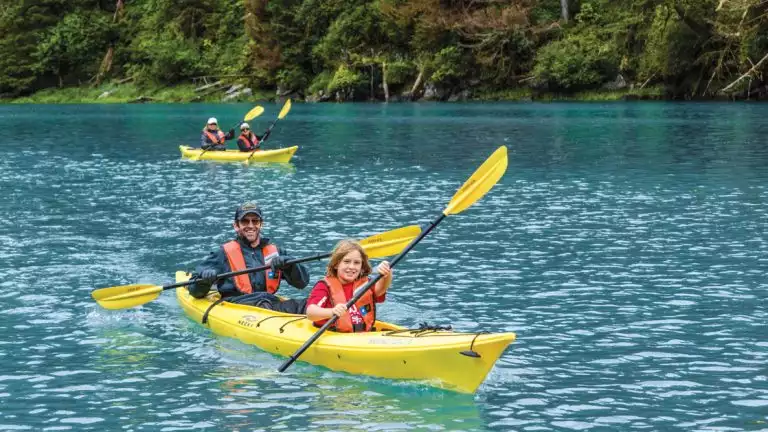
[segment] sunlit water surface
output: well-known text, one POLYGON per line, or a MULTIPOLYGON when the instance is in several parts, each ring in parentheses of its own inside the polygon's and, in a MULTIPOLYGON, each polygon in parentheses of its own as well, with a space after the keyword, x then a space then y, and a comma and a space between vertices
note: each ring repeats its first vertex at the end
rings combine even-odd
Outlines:
MULTIPOLYGON (((294 105, 288 117, 277 124, 269 147, 300 145, 292 165, 260 167, 181 160, 177 145, 197 142, 202 123, 213 114, 225 125, 236 122, 251 105, 49 106, 0 106, 3 157, 0 161, 0 280, 3 288, 0 319, 0 430, 524 430, 768 430, 767 228, 768 216, 768 106, 744 104, 642 104, 512 104, 294 105), (297 257, 328 251, 342 237, 357 237, 435 219, 470 173, 500 144, 509 148, 509 169, 497 186, 475 206, 446 220, 395 268, 395 282, 381 314, 385 320, 413 327, 425 321, 464 331, 515 331, 519 339, 506 351, 476 395, 461 395, 420 384, 349 375, 299 363, 282 375, 275 370, 282 360, 234 340, 219 337, 186 317, 170 292, 138 309, 103 311, 89 296, 94 288, 140 282, 167 284, 177 269, 190 269, 213 248, 230 238, 234 206, 245 200, 258 200, 266 210, 266 232, 297 257)), ((281 106, 269 104, 253 128, 265 129, 281 106)), ((324 261, 310 265, 314 281, 322 275, 324 261)), ((287 286, 285 295, 307 296, 287 286)))

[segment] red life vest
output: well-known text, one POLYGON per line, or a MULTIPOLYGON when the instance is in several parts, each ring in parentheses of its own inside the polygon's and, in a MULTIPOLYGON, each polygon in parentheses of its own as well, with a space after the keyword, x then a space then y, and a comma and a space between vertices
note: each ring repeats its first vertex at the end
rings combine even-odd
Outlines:
MULTIPOLYGON (((369 289, 355 304, 363 319, 365 327, 363 331, 370 331, 375 322, 375 301, 373 289, 369 289)), ((327 276, 323 279, 328 286, 331 294, 330 299, 332 304, 331 307, 337 304, 346 304, 348 300, 345 294, 342 284, 338 278, 327 276)), ((335 331, 344 332, 354 332, 354 328, 350 314, 346 312, 343 316, 339 317, 334 325, 335 331)), ((354 282, 353 287, 353 293, 358 288, 368 282, 367 277, 354 282)))
POLYGON ((241 133, 240 138, 244 140, 246 144, 246 148, 249 150, 256 150, 256 148, 259 143, 258 137, 250 131, 249 130, 248 134, 242 134, 241 133))
POLYGON ((220 145, 225 143, 225 135, 221 130, 217 130, 216 129, 215 134, 206 128, 204 128, 203 131, 204 133, 212 143, 216 145, 220 145))
MULTIPOLYGON (((247 269, 240 244, 234 240, 226 243, 222 246, 232 271, 238 271, 247 269)), ((275 293, 279 288, 282 273, 280 270, 273 272, 269 269, 265 275, 266 289, 267 293, 275 293)), ((253 292, 249 274, 242 274, 233 277, 235 287, 242 293, 249 294, 253 292)), ((262 249, 265 265, 269 265, 272 259, 279 255, 277 247, 273 244, 267 244, 262 249)))

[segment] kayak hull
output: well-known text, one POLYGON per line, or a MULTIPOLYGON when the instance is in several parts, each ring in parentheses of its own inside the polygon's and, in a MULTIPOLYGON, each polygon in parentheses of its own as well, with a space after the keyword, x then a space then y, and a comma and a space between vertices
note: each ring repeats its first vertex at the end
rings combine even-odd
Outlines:
POLYGON ((198 160, 208 160, 232 162, 265 163, 285 163, 289 162, 298 148, 298 146, 269 150, 260 150, 253 152, 242 152, 238 150, 210 151, 204 151, 199 148, 194 148, 182 145, 179 148, 183 158, 198 160))
MULTIPOLYGON (((391 379, 420 380, 435 386, 465 393, 474 393, 507 347, 516 338, 514 333, 481 334, 456 332, 443 330, 415 330, 377 321, 377 331, 364 333, 342 333, 327 331, 301 355, 298 360, 338 371, 391 379)), ((310 337, 319 329, 303 316, 280 313, 255 307, 222 302, 209 310, 206 325, 216 334, 238 339, 247 344, 255 345, 265 351, 288 358, 310 337)), ((178 302, 190 318, 199 323, 215 298, 197 299, 190 296, 187 289, 176 289, 178 302)), ((177 272, 176 278, 179 283, 189 278, 188 273, 177 272)))

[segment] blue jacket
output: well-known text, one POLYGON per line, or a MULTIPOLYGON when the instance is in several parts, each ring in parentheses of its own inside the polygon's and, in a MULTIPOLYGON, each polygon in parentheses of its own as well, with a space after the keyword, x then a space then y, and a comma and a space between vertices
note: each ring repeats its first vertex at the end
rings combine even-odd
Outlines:
MULTIPOLYGON (((198 276, 205 269, 212 268, 219 274, 232 271, 223 248, 219 247, 216 251, 210 253, 208 257, 200 264, 196 268, 193 278, 198 276)), ((282 280, 299 289, 305 288, 309 281, 309 271, 303 264, 294 264, 282 270, 282 280)), ((242 249, 245 262, 247 268, 259 267, 264 265, 264 258, 261 250, 266 244, 270 243, 268 238, 262 238, 260 243, 255 249, 238 237, 239 243, 242 249)), ((249 273, 250 281, 254 292, 266 292, 266 274, 269 270, 259 272, 249 273)), ((228 278, 223 281, 218 281, 218 290, 223 297, 242 295, 235 286, 232 278, 228 278)), ((192 296, 198 298, 205 298, 211 287, 204 284, 193 283, 189 285, 189 291, 192 296)), ((279 255, 285 257, 286 261, 293 259, 283 249, 278 247, 279 255)))

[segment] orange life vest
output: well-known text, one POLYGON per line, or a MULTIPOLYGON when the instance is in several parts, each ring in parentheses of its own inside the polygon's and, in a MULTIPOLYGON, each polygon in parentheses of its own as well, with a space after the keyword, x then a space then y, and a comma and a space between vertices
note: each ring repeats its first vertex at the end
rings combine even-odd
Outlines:
POLYGON ((215 135, 206 128, 204 128, 203 131, 204 133, 212 143, 216 145, 220 145, 225 143, 225 135, 221 130, 217 130, 215 131, 215 135))
MULTIPOLYGON (((238 271, 247 269, 240 244, 234 240, 226 243, 222 246, 232 271, 238 271)), ((275 272, 268 270, 265 275, 266 289, 267 293, 275 293, 279 288, 282 273, 279 269, 275 272)), ((250 279, 250 274, 242 274, 233 277, 235 287, 242 293, 249 294, 253 292, 253 288, 250 279)), ((272 259, 279 255, 277 247, 273 244, 267 244, 262 249, 265 265, 269 265, 272 259)))
MULTIPOLYGON (((369 289, 355 304, 359 311, 363 319, 365 327, 364 331, 370 331, 375 322, 375 301, 373 289, 369 289)), ((330 289, 332 306, 339 304, 346 304, 349 299, 347 299, 341 282, 335 277, 326 276, 324 280, 330 289)), ((349 313, 347 313, 338 318, 334 325, 335 331, 344 332, 354 332, 354 327, 349 313)), ((368 282, 367 277, 354 282, 353 287, 353 293, 358 288, 368 282)))
POLYGON ((259 143, 258 137, 250 131, 249 130, 248 134, 241 134, 240 137, 241 138, 247 143, 247 148, 250 150, 256 150, 256 147, 259 143))

